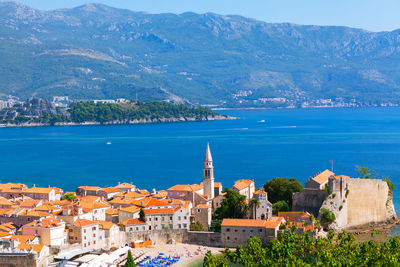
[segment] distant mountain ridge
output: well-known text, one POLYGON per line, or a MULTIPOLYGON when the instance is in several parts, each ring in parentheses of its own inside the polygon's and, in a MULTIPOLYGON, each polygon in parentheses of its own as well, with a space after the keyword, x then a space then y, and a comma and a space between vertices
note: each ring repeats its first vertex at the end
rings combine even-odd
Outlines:
POLYGON ((356 102, 364 104, 385 103, 400 103, 400 30, 388 32, 370 32, 354 28, 330 26, 307 26, 284 23, 268 23, 238 16, 224 16, 211 13, 154 14, 118 9, 99 4, 90 4, 70 9, 60 9, 52 11, 37 10, 17 2, 0 2, 0 93, 14 95, 22 98, 67 95, 75 99, 125 98, 134 99, 137 94, 140 100, 170 100, 178 103, 209 104, 221 106, 282 105, 299 105, 303 103, 339 98, 346 103, 356 102))

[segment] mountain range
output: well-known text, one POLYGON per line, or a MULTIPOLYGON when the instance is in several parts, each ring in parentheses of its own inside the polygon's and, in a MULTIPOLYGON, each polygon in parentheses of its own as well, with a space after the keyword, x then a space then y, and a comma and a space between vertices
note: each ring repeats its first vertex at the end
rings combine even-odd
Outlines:
POLYGON ((211 13, 151 14, 114 8, 100 4, 89 4, 70 9, 60 9, 49 11, 38 10, 17 2, 2 1, 0 5, 0 94, 17 96, 24 99, 33 96, 39 97, 68 96, 72 99, 110 99, 121 98, 147 100, 168 100, 179 103, 206 104, 226 107, 264 105, 299 105, 303 103, 331 99, 348 103, 355 102, 363 104, 400 103, 400 30, 388 32, 371 32, 360 29, 332 26, 310 26, 285 23, 268 23, 239 16, 225 16, 211 13))

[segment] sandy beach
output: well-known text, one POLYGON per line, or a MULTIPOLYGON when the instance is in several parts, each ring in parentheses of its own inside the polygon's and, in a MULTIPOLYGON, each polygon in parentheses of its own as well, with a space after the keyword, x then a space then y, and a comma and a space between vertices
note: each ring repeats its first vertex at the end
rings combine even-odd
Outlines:
POLYGON ((206 252, 210 251, 214 254, 218 254, 222 252, 223 248, 208 247, 196 245, 178 243, 176 244, 158 244, 153 247, 142 248, 132 249, 133 254, 134 258, 138 255, 142 255, 144 252, 144 255, 152 257, 152 258, 157 256, 162 253, 167 256, 177 256, 181 257, 179 261, 172 266, 181 267, 188 266, 192 263, 203 259, 206 252))

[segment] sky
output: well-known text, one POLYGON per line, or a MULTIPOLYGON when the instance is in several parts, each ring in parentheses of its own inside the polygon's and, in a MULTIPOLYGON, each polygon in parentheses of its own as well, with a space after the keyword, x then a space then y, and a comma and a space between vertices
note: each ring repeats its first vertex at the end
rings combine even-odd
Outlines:
POLYGON ((200 13, 212 12, 225 15, 240 15, 268 22, 287 22, 310 25, 326 25, 347 26, 366 29, 372 31, 388 31, 400 28, 400 0, 94 0, 21 0, 19 1, 35 8, 46 10, 75 7, 87 3, 95 2, 104 4, 115 7, 151 13, 181 13, 189 11, 200 13))

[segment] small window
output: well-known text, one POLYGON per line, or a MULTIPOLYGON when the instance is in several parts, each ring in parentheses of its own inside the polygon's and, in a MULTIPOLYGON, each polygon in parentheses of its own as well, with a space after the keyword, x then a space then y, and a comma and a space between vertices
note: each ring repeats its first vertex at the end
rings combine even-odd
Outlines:
POLYGON ((181 216, 178 216, 178 220, 180 221, 181 220, 181 216))
POLYGON ((259 229, 259 232, 262 232, 262 229, 259 229))
POLYGON ((171 220, 174 218, 171 216, 170 219, 171 220))
POLYGON ((197 209, 197 212, 200 213, 201 212, 200 209, 197 209))
POLYGON ((84 229, 84 233, 86 233, 86 229, 84 229))
POLYGON ((227 240, 230 240, 230 238, 231 237, 227 236, 227 240))
POLYGON ((237 228, 236 230, 235 228, 235 232, 238 232, 237 228))
POLYGON ((86 247, 86 243, 84 243, 84 247, 86 247))
POLYGON ((96 234, 93 234, 93 237, 96 237, 96 234))
POLYGON ((93 244, 96 244, 96 241, 93 241, 93 244))
POLYGON ((226 232, 230 232, 230 228, 228 228, 227 227, 226 232))

